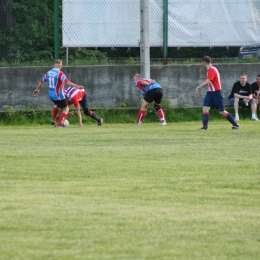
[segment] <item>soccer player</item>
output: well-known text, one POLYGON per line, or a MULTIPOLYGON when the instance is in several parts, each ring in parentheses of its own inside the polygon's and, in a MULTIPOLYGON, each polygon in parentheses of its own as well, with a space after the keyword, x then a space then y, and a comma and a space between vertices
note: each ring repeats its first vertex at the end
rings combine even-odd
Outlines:
POLYGON ((139 90, 141 94, 144 98, 137 118, 137 125, 141 125, 144 118, 147 112, 147 110, 149 106, 153 101, 154 103, 154 107, 157 113, 160 120, 161 125, 165 126, 166 124, 164 113, 160 105, 163 97, 163 90, 161 86, 155 81, 150 79, 146 79, 142 78, 140 74, 135 74, 134 78, 133 79, 135 86, 140 89, 139 90))
MULTIPOLYGON (((68 99, 65 95, 65 90, 64 85, 67 84, 68 86, 80 88, 84 88, 85 87, 75 84, 68 80, 64 73, 61 71, 62 65, 62 61, 60 60, 55 60, 53 69, 49 70, 40 81, 36 89, 33 93, 34 96, 38 95, 44 83, 48 81, 49 87, 49 96, 50 98, 58 108, 63 109, 63 111, 60 116, 59 119, 58 123, 56 127, 63 127, 63 123, 69 111, 68 103, 68 99)), ((56 110, 56 108, 53 109, 56 110)))
POLYGON ((223 95, 222 96, 220 77, 219 73, 216 67, 212 66, 211 58, 209 56, 205 56, 202 60, 202 63, 203 67, 207 69, 207 74, 206 81, 205 81, 196 88, 195 95, 198 96, 199 92, 200 89, 204 87, 208 87, 208 90, 206 96, 204 100, 203 110, 203 114, 202 118, 203 126, 200 130, 208 130, 209 112, 210 108, 213 107, 217 109, 221 115, 225 117, 232 125, 232 129, 238 129, 239 125, 234 119, 231 114, 226 111, 224 106, 223 95))
POLYGON ((99 127, 100 125, 101 127, 103 120, 103 119, 97 116, 95 113, 88 109, 88 105, 87 96, 85 89, 79 89, 74 87, 70 87, 66 90, 65 94, 69 101, 69 105, 72 104, 73 104, 77 112, 79 127, 82 127, 82 118, 81 114, 80 107, 81 106, 83 110, 85 115, 90 117, 97 121, 99 127))
POLYGON ((257 102, 258 101, 253 98, 253 94, 251 86, 247 81, 248 77, 247 78, 247 74, 243 73, 240 76, 239 81, 235 82, 232 89, 231 93, 229 97, 230 104, 234 105, 235 115, 235 120, 237 121, 239 120, 239 116, 238 112, 239 106, 251 106, 252 115, 251 119, 257 121, 259 120, 256 115, 257 102))

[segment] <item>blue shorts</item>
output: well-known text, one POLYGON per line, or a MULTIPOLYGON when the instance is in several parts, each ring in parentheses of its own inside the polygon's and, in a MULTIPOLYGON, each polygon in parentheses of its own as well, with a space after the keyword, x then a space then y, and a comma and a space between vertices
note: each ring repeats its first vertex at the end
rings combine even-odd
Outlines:
POLYGON ((221 90, 219 91, 212 92, 208 91, 206 96, 204 100, 204 107, 209 107, 217 109, 219 111, 224 111, 225 109, 224 102, 224 98, 222 94, 222 92, 221 90))
MULTIPOLYGON (((254 99, 252 97, 252 100, 251 98, 247 104, 244 100, 245 99, 240 99, 239 102, 239 106, 246 106, 251 105, 254 99)), ((235 99, 236 98, 230 98, 229 101, 231 105, 234 105, 235 99)))

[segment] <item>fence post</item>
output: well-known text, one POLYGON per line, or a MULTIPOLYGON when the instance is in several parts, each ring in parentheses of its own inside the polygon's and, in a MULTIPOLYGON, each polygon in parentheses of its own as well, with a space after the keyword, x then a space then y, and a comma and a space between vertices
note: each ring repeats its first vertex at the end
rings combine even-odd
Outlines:
POLYGON ((146 78, 150 78, 150 45, 149 24, 149 0, 140 0, 140 72, 142 76, 146 78))
POLYGON ((166 65, 167 65, 168 51, 168 0, 164 0, 163 5, 163 37, 163 64, 166 65))
POLYGON ((59 0, 54 0, 54 59, 59 59, 59 0))
POLYGON ((66 47, 66 65, 69 65, 69 49, 70 48, 66 47))

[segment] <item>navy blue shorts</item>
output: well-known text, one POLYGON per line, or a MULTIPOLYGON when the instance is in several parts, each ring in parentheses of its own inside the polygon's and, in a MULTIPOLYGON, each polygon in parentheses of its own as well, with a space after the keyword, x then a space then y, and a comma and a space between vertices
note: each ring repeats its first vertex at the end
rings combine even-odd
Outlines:
POLYGON ((85 92, 84 98, 80 101, 79 102, 83 110, 84 109, 88 109, 88 102, 86 93, 85 92))
POLYGON ((219 111, 224 111, 225 109, 224 102, 224 98, 222 94, 222 93, 221 89, 220 91, 210 92, 208 91, 206 96, 204 100, 204 107, 209 107, 217 109, 219 111))

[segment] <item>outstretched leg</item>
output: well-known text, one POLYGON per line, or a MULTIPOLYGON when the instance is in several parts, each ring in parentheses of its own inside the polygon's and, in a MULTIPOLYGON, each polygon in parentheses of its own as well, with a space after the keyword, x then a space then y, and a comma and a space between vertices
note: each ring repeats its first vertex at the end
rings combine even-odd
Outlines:
POLYGON ((101 126, 103 121, 103 119, 96 115, 93 111, 89 110, 88 106, 87 95, 85 94, 84 98, 79 102, 83 110, 85 115, 90 117, 97 121, 98 122, 98 126, 101 126))
POLYGON ((228 112, 226 110, 218 112, 223 116, 233 125, 233 129, 237 129, 239 126, 239 125, 229 112, 228 112))
POLYGON ((69 107, 68 106, 64 108, 63 111, 60 116, 59 119, 57 126, 58 127, 62 127, 63 125, 63 123, 66 118, 69 111, 69 107))

